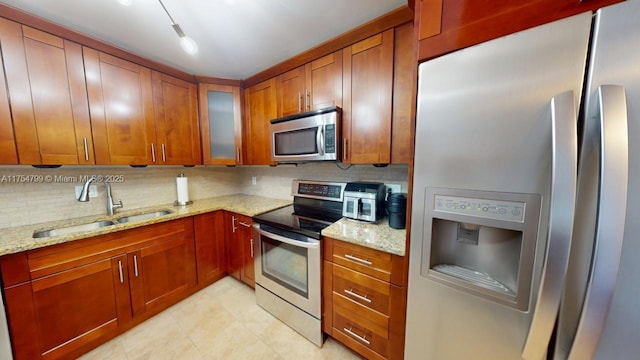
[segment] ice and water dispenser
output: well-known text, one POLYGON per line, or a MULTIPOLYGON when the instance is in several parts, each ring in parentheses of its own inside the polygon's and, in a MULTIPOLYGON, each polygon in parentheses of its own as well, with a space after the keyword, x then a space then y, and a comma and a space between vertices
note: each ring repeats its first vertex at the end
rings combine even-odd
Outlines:
POLYGON ((426 194, 425 222, 421 275, 457 289, 519 310, 527 310, 531 293, 532 278, 541 201, 540 195, 438 188, 428 188, 426 194))

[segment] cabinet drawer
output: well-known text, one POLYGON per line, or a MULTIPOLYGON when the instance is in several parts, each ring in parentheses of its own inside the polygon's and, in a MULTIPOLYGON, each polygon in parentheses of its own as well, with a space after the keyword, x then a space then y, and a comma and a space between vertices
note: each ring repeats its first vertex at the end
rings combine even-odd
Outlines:
POLYGON ((335 241, 333 247, 333 262, 343 266, 366 274, 387 282, 391 281, 392 258, 391 254, 339 241, 335 241))
POLYGON ((333 337, 339 332, 338 339, 342 340, 345 338, 379 354, 386 355, 388 350, 389 342, 389 318, 341 296, 334 293, 333 296, 334 305, 333 322, 333 337))
POLYGON ((385 315, 389 315, 390 291, 390 284, 372 277, 343 267, 338 265, 333 265, 333 292, 341 295, 366 307, 379 312, 385 315))

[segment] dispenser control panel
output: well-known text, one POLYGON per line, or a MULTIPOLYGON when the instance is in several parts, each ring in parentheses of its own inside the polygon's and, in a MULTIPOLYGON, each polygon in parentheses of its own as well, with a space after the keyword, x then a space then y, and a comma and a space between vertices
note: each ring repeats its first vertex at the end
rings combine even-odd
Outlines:
POLYGON ((435 195, 435 199, 434 210, 449 213, 479 217, 505 221, 520 222, 524 222, 526 203, 509 201, 461 197, 442 195, 435 195))

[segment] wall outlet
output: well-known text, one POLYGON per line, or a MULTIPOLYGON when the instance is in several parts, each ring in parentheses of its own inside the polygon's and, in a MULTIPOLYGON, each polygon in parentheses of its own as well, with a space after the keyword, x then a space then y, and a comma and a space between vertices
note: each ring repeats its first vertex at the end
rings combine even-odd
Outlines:
MULTIPOLYGON (((90 185, 89 188, 89 196, 90 198, 94 198, 98 197, 97 185, 90 185)), ((75 186, 75 198, 78 199, 82 190, 82 186, 75 186)))
POLYGON ((397 193, 401 192, 401 185, 399 184, 385 184, 387 191, 391 190, 392 193, 397 193))
POLYGON ((257 178, 256 176, 252 176, 252 181, 251 179, 252 185, 256 185, 257 183, 257 178))

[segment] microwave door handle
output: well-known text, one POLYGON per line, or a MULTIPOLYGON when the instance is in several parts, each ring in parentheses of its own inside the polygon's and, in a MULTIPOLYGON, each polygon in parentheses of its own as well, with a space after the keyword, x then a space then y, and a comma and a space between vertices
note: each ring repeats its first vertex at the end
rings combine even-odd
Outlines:
POLYGON ((318 128, 318 130, 316 138, 316 144, 318 148, 318 154, 321 156, 325 155, 324 154, 324 127, 325 126, 321 125, 318 128))

